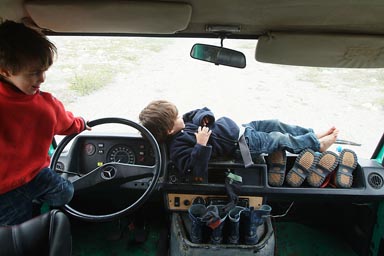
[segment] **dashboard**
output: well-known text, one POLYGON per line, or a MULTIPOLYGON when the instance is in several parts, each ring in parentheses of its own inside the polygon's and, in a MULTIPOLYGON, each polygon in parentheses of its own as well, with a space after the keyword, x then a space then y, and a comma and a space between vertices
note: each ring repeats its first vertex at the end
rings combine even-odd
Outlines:
MULTIPOLYGON (((331 198, 338 199, 350 199, 354 201, 379 199, 384 197, 384 168, 373 160, 365 159, 359 159, 359 164, 354 174, 353 186, 349 189, 333 188, 312 188, 305 185, 299 188, 293 188, 288 186, 272 187, 268 185, 267 176, 267 166, 263 164, 257 164, 247 169, 240 163, 229 161, 210 162, 206 181, 199 183, 194 182, 193 178, 189 178, 182 175, 167 158, 164 149, 162 155, 163 160, 160 178, 157 187, 167 199, 170 209, 182 209, 183 203, 186 208, 192 202, 191 195, 205 196, 209 197, 226 194, 225 181, 225 173, 230 172, 242 176, 244 181, 241 191, 243 195, 248 197, 250 202, 253 196, 256 203, 261 197, 278 198, 312 199, 316 198, 330 200, 331 198)), ((117 163, 121 165, 144 166, 152 166, 156 163, 152 147, 149 142, 138 134, 117 135, 113 134, 98 134, 90 133, 78 135, 73 141, 72 145, 68 151, 63 151, 56 166, 56 171, 65 174, 69 180, 74 181, 100 167, 108 167, 108 163, 117 163)), ((150 177, 144 177, 118 185, 122 188, 135 189, 146 189, 152 181, 150 177)), ((287 169, 291 168, 295 160, 295 155, 289 155, 287 163, 287 169)), ((127 168, 128 173, 134 170, 127 168)), ((140 174, 142 169, 136 168, 140 174)))

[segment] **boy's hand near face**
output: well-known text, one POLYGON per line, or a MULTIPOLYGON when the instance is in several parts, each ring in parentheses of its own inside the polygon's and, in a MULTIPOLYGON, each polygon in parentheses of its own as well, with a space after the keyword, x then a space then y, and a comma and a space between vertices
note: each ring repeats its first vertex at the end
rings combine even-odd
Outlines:
POLYGON ((203 127, 199 126, 197 133, 195 133, 197 144, 199 144, 205 146, 206 146, 212 131, 207 127, 203 127))

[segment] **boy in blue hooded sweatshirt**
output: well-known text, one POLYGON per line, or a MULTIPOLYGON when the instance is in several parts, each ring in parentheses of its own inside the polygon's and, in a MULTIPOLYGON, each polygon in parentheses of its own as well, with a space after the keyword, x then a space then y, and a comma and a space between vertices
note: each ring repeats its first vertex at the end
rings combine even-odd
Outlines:
MULTIPOLYGON (((195 177, 203 177, 207 171, 209 160, 214 157, 231 157, 239 147, 242 152, 241 141, 243 137, 249 149, 249 151, 256 154, 272 154, 276 152, 283 152, 287 151, 296 154, 301 152, 305 149, 310 149, 314 151, 323 152, 327 150, 336 140, 339 131, 334 127, 323 133, 315 134, 313 129, 283 123, 277 120, 267 120, 255 121, 239 126, 231 119, 227 117, 223 117, 216 119, 211 110, 206 107, 194 110, 179 116, 178 109, 173 103, 163 100, 159 100, 149 103, 141 112, 139 116, 140 123, 152 133, 159 143, 166 142, 169 149, 170 158, 175 164, 179 171, 183 173, 187 173, 192 172, 195 177)), ((242 151, 244 163, 246 159, 242 151)))

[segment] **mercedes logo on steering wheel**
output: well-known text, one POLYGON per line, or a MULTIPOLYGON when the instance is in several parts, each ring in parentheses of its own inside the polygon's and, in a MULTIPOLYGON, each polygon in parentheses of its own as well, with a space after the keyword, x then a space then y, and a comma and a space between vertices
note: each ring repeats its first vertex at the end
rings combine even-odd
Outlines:
POLYGON ((101 177, 106 180, 108 180, 113 179, 116 175, 116 171, 115 167, 111 166, 106 166, 101 172, 101 177))

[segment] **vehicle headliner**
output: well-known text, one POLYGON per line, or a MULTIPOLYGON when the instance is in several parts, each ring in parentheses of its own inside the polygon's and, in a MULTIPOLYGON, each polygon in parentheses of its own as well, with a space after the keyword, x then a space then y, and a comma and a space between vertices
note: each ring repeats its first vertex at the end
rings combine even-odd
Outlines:
POLYGON ((284 1, 244 0, 240 1, 228 0, 196 0, 146 1, 127 1, 109 0, 105 1, 63 0, 0 0, 0 19, 4 20, 9 19, 17 21, 23 21, 41 28, 47 33, 57 33, 130 34, 147 34, 163 36, 184 36, 217 37, 220 31, 225 30, 224 36, 238 38, 256 38, 269 32, 330 33, 338 33, 374 35, 382 35, 384 31, 384 2, 377 0, 372 1, 350 0, 296 0, 284 1))

